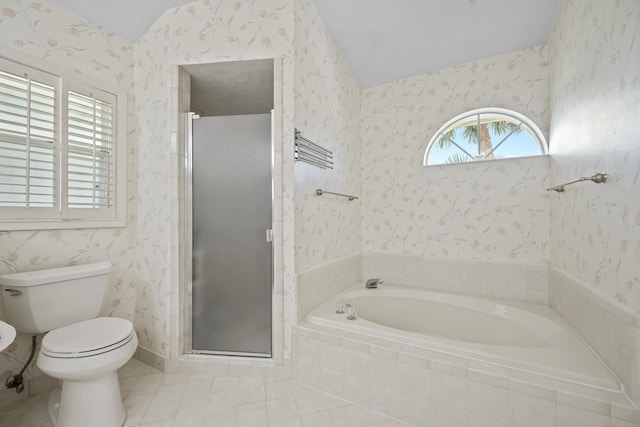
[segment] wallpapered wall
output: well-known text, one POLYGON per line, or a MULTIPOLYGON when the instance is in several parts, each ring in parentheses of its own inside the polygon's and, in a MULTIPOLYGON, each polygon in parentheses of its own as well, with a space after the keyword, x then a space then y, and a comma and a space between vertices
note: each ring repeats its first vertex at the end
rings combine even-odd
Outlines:
MULTIPOLYGON (((12 58, 27 56, 77 73, 129 92, 133 83, 133 52, 131 44, 47 2, 35 2, 24 0, 0 0, 0 55, 12 58)), ((0 231, 0 273, 25 271, 105 260, 110 260, 114 267, 108 299, 103 314, 126 318, 133 320, 136 298, 135 248, 133 244, 134 235, 132 227, 112 229, 46 230, 40 231, 0 231)), ((4 388, 5 379, 18 371, 27 360, 31 345, 30 336, 19 336, 11 346, 0 354, 0 387, 4 388)), ((128 156, 128 214, 130 218, 135 218, 135 156, 128 156)), ((135 120, 133 104, 134 100, 130 97, 128 101, 128 150, 135 153, 135 120)), ((33 362, 26 374, 27 379, 38 373, 33 362)))
MULTIPOLYGON (((178 199, 177 157, 171 158, 176 139, 170 130, 170 71, 172 65, 277 57, 284 57, 285 140, 288 145, 283 152, 292 152, 291 108, 292 88, 293 3, 286 0, 264 0, 246 1, 224 0, 216 1, 202 0, 166 11, 135 44, 135 69, 138 124, 138 162, 137 257, 140 273, 135 320, 141 346, 166 358, 169 354, 170 292, 177 286, 176 273, 179 243, 171 229, 177 227, 178 199)), ((283 189, 284 212, 293 210, 291 187, 283 189)), ((284 238, 291 242, 293 237, 286 234, 293 221, 292 215, 285 215, 284 238)), ((282 173, 291 168, 292 158, 282 158, 282 173)), ((291 252, 285 252, 285 265, 290 265, 292 257, 291 252)), ((285 283, 292 276, 285 273, 285 283)), ((285 285, 286 291, 293 287, 285 285)))
POLYGON ((517 260, 523 262, 544 262, 548 258, 549 214, 548 196, 544 190, 548 182, 548 159, 544 157, 472 164, 423 167, 422 162, 426 146, 436 130, 449 119, 471 109, 490 106, 507 108, 529 116, 548 136, 548 64, 546 47, 539 46, 362 90, 362 245, 364 253, 389 253, 430 257, 483 260, 517 260))
POLYGON ((360 195, 360 88, 349 67, 334 43, 311 0, 298 0, 295 9, 295 126, 308 138, 334 152, 334 169, 322 169, 302 162, 295 164, 295 237, 296 271, 301 272, 351 256, 360 252, 361 241, 360 220, 360 202, 328 195, 317 197, 314 190, 322 188, 330 191, 360 195))
POLYGON ((640 158, 640 2, 633 0, 568 0, 561 3, 550 37, 552 134, 550 150, 552 154, 551 175, 555 183, 601 171, 609 173, 609 182, 599 185, 588 183, 567 187, 565 194, 552 194, 551 262, 554 267, 609 298, 640 311, 640 176, 639 172, 640 158))
MULTIPOLYGON (((316 189, 320 188, 336 192, 360 195, 361 190, 360 171, 360 88, 348 65, 337 48, 311 0, 297 0, 295 4, 294 16, 295 24, 295 125, 306 137, 334 152, 334 169, 323 169, 301 162, 294 165, 295 187, 295 251, 297 311, 298 318, 303 317, 308 310, 357 281, 361 281, 361 217, 359 200, 352 201, 331 195, 316 196, 316 189)), ((292 322, 286 324, 287 331, 292 322)))

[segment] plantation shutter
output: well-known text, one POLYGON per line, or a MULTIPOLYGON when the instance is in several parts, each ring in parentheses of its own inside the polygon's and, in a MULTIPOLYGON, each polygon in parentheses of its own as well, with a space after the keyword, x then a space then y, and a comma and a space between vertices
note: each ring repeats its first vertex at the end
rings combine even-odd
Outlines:
POLYGON ((112 218, 115 213, 115 96, 92 89, 90 93, 72 90, 67 91, 67 105, 68 103, 66 156, 62 166, 66 168, 66 192, 63 196, 63 218, 112 218))
POLYGON ((55 76, 33 70, 18 66, 7 61, 0 60, 0 109, 0 212, 3 218, 33 219, 50 217, 58 211, 56 155, 58 146, 56 123, 56 90, 57 80, 55 76))
POLYGON ((88 227, 121 226, 125 224, 125 198, 123 186, 126 182, 124 151, 116 152, 117 143, 125 140, 125 96, 116 87, 103 91, 81 81, 47 72, 0 57, 0 230, 19 230, 88 227))

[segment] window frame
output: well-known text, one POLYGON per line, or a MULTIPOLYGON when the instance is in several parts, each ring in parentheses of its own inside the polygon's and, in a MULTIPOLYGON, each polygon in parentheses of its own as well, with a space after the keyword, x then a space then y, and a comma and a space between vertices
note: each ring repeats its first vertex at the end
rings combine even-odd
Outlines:
POLYGON ((423 166, 428 167, 453 165, 476 164, 491 161, 497 161, 521 158, 528 158, 548 155, 548 145, 547 141, 539 127, 531 119, 524 115, 515 111, 503 108, 491 107, 484 107, 467 111, 452 118, 439 127, 432 137, 427 145, 423 159, 423 166), (526 156, 517 156, 505 158, 481 159, 475 159, 458 163, 450 163, 428 164, 429 156, 432 150, 437 144, 443 134, 458 127, 455 124, 471 117, 480 115, 483 114, 495 114, 514 119, 513 122, 521 122, 521 126, 526 128, 536 141, 539 147, 541 152, 538 154, 526 156))
POLYGON ((74 71, 8 50, 0 48, 0 69, 18 75, 26 73, 34 76, 43 74, 51 76, 57 81, 55 85, 56 95, 54 162, 55 167, 54 204, 53 208, 0 207, 0 230, 32 230, 90 228, 120 228, 126 226, 127 148, 127 94, 122 88, 91 79, 74 71), (114 101, 115 114, 114 119, 113 148, 115 152, 113 159, 113 206, 105 209, 101 214, 96 208, 74 208, 67 206, 67 180, 68 176, 67 165, 67 106, 69 90, 86 95, 93 93, 105 96, 114 101))

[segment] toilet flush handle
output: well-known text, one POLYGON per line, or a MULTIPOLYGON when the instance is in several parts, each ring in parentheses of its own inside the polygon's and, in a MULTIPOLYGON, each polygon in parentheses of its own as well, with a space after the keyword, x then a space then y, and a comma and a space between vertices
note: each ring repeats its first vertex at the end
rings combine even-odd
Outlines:
POLYGON ((9 292, 10 296, 20 296, 23 294, 22 291, 14 289, 8 289, 10 288, 4 290, 7 292, 9 292))

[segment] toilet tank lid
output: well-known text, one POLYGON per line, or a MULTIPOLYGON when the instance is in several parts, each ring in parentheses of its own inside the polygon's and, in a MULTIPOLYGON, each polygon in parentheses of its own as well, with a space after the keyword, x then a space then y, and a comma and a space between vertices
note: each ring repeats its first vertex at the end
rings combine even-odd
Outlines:
POLYGON ((109 261, 55 268, 0 275, 0 285, 18 287, 25 287, 44 284, 45 283, 51 283, 110 273, 112 265, 109 261))

